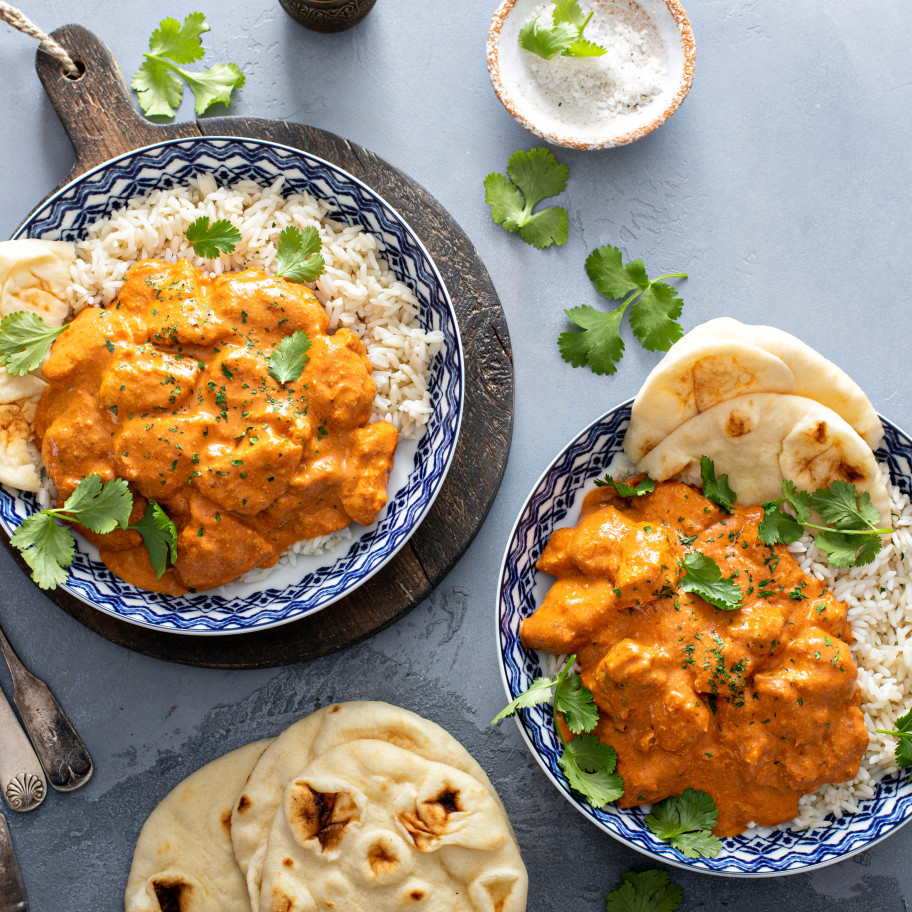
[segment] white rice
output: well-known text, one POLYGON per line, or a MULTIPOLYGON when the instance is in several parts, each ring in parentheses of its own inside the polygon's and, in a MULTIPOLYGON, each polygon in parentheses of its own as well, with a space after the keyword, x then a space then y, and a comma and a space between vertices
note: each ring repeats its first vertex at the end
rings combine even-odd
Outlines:
MULTIPOLYGON (((303 193, 282 195, 283 177, 266 188, 248 179, 223 187, 207 172, 191 179, 186 187, 156 191, 130 199, 124 207, 89 226, 86 238, 76 243, 77 259, 71 271, 70 301, 74 314, 88 306, 105 306, 117 298, 128 268, 142 258, 155 257, 171 263, 184 258, 211 276, 254 266, 274 275, 278 236, 284 228, 315 226, 320 233, 325 269, 313 288, 330 317, 330 331, 342 326, 357 334, 365 345, 377 389, 373 417, 394 424, 402 438, 419 439, 432 413, 429 388, 432 361, 445 339, 441 330, 423 330, 418 321, 419 303, 413 291, 396 277, 385 262, 383 242, 359 226, 350 226, 331 219, 332 204, 303 193), (196 255, 186 237, 187 226, 202 215, 213 221, 226 218, 241 232, 242 241, 233 252, 210 261, 196 255)), ((321 555, 352 536, 347 528, 332 535, 296 543, 277 564, 296 564, 296 555, 321 555)), ((274 570, 254 570, 243 578, 245 582, 258 581, 274 570)))
MULTIPOLYGON (((862 693, 861 706, 870 741, 856 777, 850 782, 825 785, 800 799, 798 816, 776 827, 749 827, 746 836, 770 834, 777 829, 798 830, 828 826, 827 816, 856 812, 863 801, 874 796, 878 781, 898 770, 895 758, 896 739, 877 730, 894 730, 896 719, 912 708, 912 502, 892 483, 887 464, 880 465, 890 498, 893 532, 872 564, 848 569, 831 568, 824 553, 815 547, 810 533, 788 548, 804 571, 824 581, 836 599, 846 602, 853 633, 852 656, 858 668, 858 683, 862 693)), ((543 674, 553 678, 568 657, 539 653, 543 674)), ((609 473, 622 479, 634 471, 622 453, 609 465, 609 473)))

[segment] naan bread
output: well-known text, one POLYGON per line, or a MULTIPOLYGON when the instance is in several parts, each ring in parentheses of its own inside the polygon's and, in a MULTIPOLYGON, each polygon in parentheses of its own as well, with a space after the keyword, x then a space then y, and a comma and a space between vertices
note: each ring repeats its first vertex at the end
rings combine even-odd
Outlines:
POLYGON ((246 883, 235 861, 230 834, 231 811, 249 772, 271 740, 262 740, 233 751, 199 769, 173 789, 147 818, 137 842, 125 895, 125 912, 251 912, 246 883))
POLYGON ((289 727, 263 754, 250 774, 232 814, 231 831, 237 862, 246 876, 252 905, 255 909, 260 894, 267 836, 286 787, 312 759, 342 744, 361 739, 381 740, 412 752, 423 758, 447 764, 472 776, 483 784, 498 803, 496 792, 482 769, 460 743, 442 728, 412 712, 379 701, 351 701, 325 707, 289 727))
POLYGON ((0 243, 0 318, 18 310, 37 313, 49 326, 61 327, 69 311, 67 288, 71 280, 70 268, 75 261, 75 247, 72 243, 32 239, 20 239, 0 243))
POLYGON ((696 327, 675 344, 649 375, 635 400, 624 446, 631 461, 637 462, 684 422, 722 402, 751 393, 774 392, 800 396, 815 400, 833 410, 855 429, 873 451, 884 436, 882 426, 872 405, 861 389, 845 372, 794 336, 773 327, 746 325, 730 318, 718 318, 696 327))
POLYGON ((24 491, 38 492, 41 486, 40 473, 40 456, 37 450, 31 443, 32 432, 36 410, 36 400, 26 399, 18 403, 9 403, 0 405, 0 482, 24 491))
POLYGON ((782 479, 790 479, 800 488, 813 492, 839 478, 850 482, 860 491, 869 491, 873 505, 880 511, 884 527, 891 525, 889 499, 885 484, 871 449, 849 424, 832 410, 809 398, 771 393, 762 393, 739 397, 712 407, 687 421, 669 435, 637 463, 637 470, 660 482, 676 476, 692 484, 701 484, 700 459, 704 455, 714 460, 716 474, 726 474, 740 504, 755 505, 780 497, 782 479))
POLYGON ((269 834, 259 912, 314 912, 331 908, 337 912, 393 912, 420 909, 424 912, 525 912, 528 878, 504 810, 481 781, 446 764, 437 763, 383 741, 361 740, 346 743, 316 757, 286 788, 269 834))

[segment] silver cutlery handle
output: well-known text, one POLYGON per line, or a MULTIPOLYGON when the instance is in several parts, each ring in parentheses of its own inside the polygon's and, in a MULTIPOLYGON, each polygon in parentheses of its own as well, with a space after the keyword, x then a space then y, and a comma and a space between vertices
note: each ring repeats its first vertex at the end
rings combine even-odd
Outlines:
POLYGON ((91 757, 76 730, 47 685, 29 673, 16 676, 14 698, 22 720, 51 785, 59 791, 69 791, 84 785, 92 775, 93 767, 91 757))
POLYGON ((93 767, 91 757, 76 730, 45 682, 32 675, 21 662, 0 629, 0 648, 13 678, 15 703, 37 754, 52 786, 59 791, 69 791, 84 785, 92 775, 93 767))
POLYGON ((14 851, 11 836, 4 816, 0 813, 0 912, 29 912, 29 906, 17 860, 14 851))
POLYGON ((0 691, 0 791, 11 809, 22 812, 32 810, 42 802, 46 793, 46 783, 42 769, 34 750, 5 696, 0 691))

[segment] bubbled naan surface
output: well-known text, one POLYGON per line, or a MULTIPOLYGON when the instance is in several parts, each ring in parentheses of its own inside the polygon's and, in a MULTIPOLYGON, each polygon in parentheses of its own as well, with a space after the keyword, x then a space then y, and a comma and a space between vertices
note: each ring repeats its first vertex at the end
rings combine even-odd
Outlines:
POLYGON ((711 320, 693 329, 676 343, 648 376, 635 400, 624 446, 631 460, 637 462, 686 421, 722 402, 751 393, 783 393, 814 400, 834 411, 856 430, 873 451, 884 436, 882 426, 872 405, 860 387, 842 370, 796 337, 771 326, 748 325, 726 317, 711 320))
POLYGON ((840 479, 850 482, 860 491, 868 491, 886 526, 891 525, 889 497, 875 457, 869 446, 843 418, 818 402, 804 397, 771 393, 740 396, 715 406, 685 422, 648 453, 637 465, 637 470, 658 481, 676 478, 694 484, 701 484, 700 456, 707 456, 713 460, 717 474, 726 474, 740 504, 748 505, 761 504, 781 497, 782 479, 789 479, 802 489, 814 491, 840 479))
POLYGON ((318 756, 287 785, 269 833, 259 912, 313 912, 327 908, 340 912, 397 912, 408 908, 426 912, 522 912, 526 907, 526 873, 505 812, 483 783, 462 771, 382 741, 356 739, 318 756))
POLYGON ((71 266, 75 261, 75 247, 72 243, 32 239, 21 239, 0 243, 0 317, 18 311, 36 312, 49 326, 61 327, 69 312, 68 293, 71 266))

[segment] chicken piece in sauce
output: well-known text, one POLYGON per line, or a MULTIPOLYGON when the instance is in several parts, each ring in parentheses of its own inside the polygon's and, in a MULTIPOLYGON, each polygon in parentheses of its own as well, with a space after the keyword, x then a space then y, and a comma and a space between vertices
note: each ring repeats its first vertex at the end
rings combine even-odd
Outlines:
POLYGON ((102 560, 117 576, 146 589, 174 594, 212 588, 232 581, 254 567, 271 565, 293 542, 334 532, 354 521, 369 525, 387 502, 386 488, 399 435, 387 422, 369 423, 376 391, 363 343, 346 328, 329 335, 327 314, 310 289, 252 268, 210 279, 189 263, 144 260, 130 268, 118 300, 104 308, 85 308, 55 342, 43 370, 48 383, 36 416, 36 438, 61 504, 84 477, 97 472, 103 480, 126 478, 134 495, 133 523, 142 516, 148 500, 161 504, 178 529, 178 558, 158 580, 138 532, 122 529, 102 536, 80 529, 100 550, 102 560), (282 384, 269 375, 269 357, 282 339, 300 329, 311 341, 307 362, 299 378, 282 384))
POLYGON ((583 684, 590 689, 599 708, 598 737, 618 752, 618 770, 626 784, 620 807, 656 802, 692 787, 710 793, 719 811, 717 836, 741 833, 749 824, 776 825, 796 816, 799 798, 824 784, 850 780, 856 775, 868 741, 850 648, 852 634, 845 607, 821 583, 804 573, 784 546, 766 546, 757 537, 762 508, 738 506, 728 515, 691 486, 666 481, 646 495, 623 499, 612 488, 597 488, 586 496, 577 527, 556 530, 536 566, 557 578, 540 607, 520 625, 523 645, 555 654, 578 653, 583 684), (684 553, 695 549, 713 558, 726 578, 733 576, 744 593, 743 607, 730 611, 719 610, 695 594, 678 591, 684 553))

